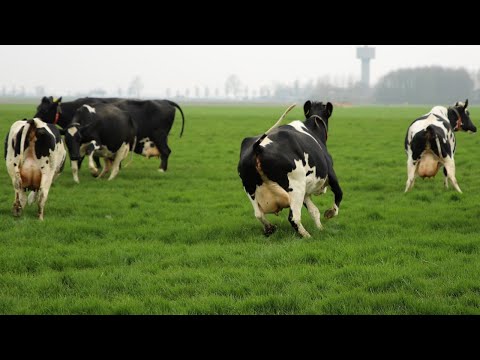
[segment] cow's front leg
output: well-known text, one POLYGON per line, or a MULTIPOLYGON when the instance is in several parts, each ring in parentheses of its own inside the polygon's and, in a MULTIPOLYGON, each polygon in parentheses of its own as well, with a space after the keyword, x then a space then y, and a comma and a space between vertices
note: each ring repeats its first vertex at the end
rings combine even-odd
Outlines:
POLYGON ((309 212, 310 215, 319 229, 323 230, 323 227, 320 220, 320 212, 313 202, 310 196, 306 196, 304 200, 304 204, 309 212))
POLYGON ((106 157, 105 159, 104 157, 104 165, 102 171, 98 176, 98 178, 100 178, 104 176, 104 175, 110 171, 112 163, 112 161, 111 159, 106 157))
POLYGON ((325 218, 329 219, 333 217, 338 215, 339 209, 340 204, 343 198, 343 193, 341 189, 337 178, 336 175, 333 170, 328 174, 329 184, 329 185, 334 195, 334 203, 332 208, 328 210, 325 211, 324 216, 325 218))
POLYGON ((462 193, 455 176, 455 164, 453 159, 449 157, 448 156, 445 160, 444 167, 448 178, 457 192, 462 193))
POLYGON ((88 156, 89 160, 89 167, 91 174, 96 178, 99 174, 99 169, 97 168, 95 164, 94 157, 95 150, 99 150, 101 145, 96 140, 92 140, 86 149, 86 155, 88 156))

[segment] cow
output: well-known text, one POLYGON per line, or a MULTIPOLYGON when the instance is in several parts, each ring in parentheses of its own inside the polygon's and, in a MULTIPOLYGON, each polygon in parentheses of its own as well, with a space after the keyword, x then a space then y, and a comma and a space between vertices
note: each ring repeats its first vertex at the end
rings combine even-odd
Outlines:
POLYGON ((306 101, 304 105, 305 121, 295 120, 286 125, 278 126, 294 105, 290 106, 280 118, 274 126, 263 134, 243 139, 241 144, 240 159, 238 165, 238 172, 243 184, 244 189, 253 207, 255 216, 263 224, 263 231, 266 236, 272 235, 277 228, 266 219, 265 214, 273 213, 277 215, 284 208, 290 208, 289 221, 298 234, 304 237, 311 237, 301 223, 301 214, 302 204, 306 206, 317 227, 322 230, 319 211, 312 201, 311 196, 325 193, 328 186, 333 191, 335 199, 333 207, 325 212, 324 216, 328 219, 338 215, 340 204, 343 194, 333 167, 333 160, 327 150, 328 123, 333 111, 333 103, 328 103, 306 101))
POLYGON ((184 125, 184 115, 182 110, 178 104, 169 100, 136 100, 117 98, 80 98, 70 102, 61 102, 62 97, 55 99, 51 96, 42 98, 41 102, 37 107, 36 117, 42 118, 45 122, 57 124, 63 128, 67 127, 72 121, 75 112, 81 105, 93 105, 97 103, 112 103, 130 114, 137 127, 137 142, 134 152, 148 158, 153 157, 161 157, 159 172, 166 172, 168 165, 168 158, 171 152, 167 142, 168 136, 174 121, 176 108, 178 108, 182 116, 182 125, 180 137, 183 135, 184 125))
POLYGON ((129 113, 121 110, 113 104, 99 103, 92 106, 84 105, 77 109, 73 117, 73 121, 61 132, 65 135, 65 141, 69 152, 73 177, 75 182, 79 183, 78 170, 78 161, 86 154, 89 158, 89 167, 92 174, 96 177, 100 178, 111 169, 112 170, 108 181, 114 179, 118 174, 120 164, 128 154, 135 146, 137 129, 129 113), (105 161, 105 165, 101 174, 93 161, 93 155, 104 157, 105 161))
POLYGON ((66 157, 66 150, 59 131, 54 125, 45 123, 39 118, 19 120, 13 123, 7 136, 5 144, 5 157, 7 169, 12 181, 15 192, 15 198, 12 211, 15 218, 20 216, 28 201, 29 205, 37 200, 38 206, 38 216, 39 220, 44 220, 44 209, 52 183, 60 174, 63 170, 66 157), (27 191, 30 191, 27 199, 27 191))
POLYGON ((456 191, 462 193, 455 176, 455 167, 454 156, 456 148, 456 142, 454 133, 458 131, 466 131, 475 133, 477 130, 470 118, 467 99, 465 103, 456 101, 455 105, 447 108, 443 106, 435 106, 429 112, 415 120, 408 128, 405 138, 405 151, 407 155, 407 177, 405 193, 409 191, 413 188, 416 177, 426 178, 430 178, 435 176, 443 164, 444 182, 445 188, 448 188, 448 181, 449 179, 456 191))

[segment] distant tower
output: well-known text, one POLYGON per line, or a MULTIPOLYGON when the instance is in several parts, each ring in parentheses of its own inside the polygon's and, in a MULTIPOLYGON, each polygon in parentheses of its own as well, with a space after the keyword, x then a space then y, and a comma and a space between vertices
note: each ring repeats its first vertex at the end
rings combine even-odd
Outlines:
POLYGON ((370 60, 375 58, 375 48, 366 46, 362 47, 357 48, 357 58, 361 59, 362 64, 361 67, 361 83, 368 88, 369 87, 370 75, 370 60))

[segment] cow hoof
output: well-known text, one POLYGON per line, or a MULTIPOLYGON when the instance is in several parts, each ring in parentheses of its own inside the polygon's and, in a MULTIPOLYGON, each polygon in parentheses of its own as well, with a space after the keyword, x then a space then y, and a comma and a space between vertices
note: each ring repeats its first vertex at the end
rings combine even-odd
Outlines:
POLYGON ((271 235, 276 231, 277 227, 274 225, 268 225, 270 226, 265 226, 264 231, 264 235, 267 237, 271 235))
POLYGON ((12 210, 12 213, 14 217, 18 217, 21 216, 22 212, 22 207, 20 206, 14 206, 12 210))
POLYGON ((324 216, 327 219, 329 219, 334 217, 336 212, 335 209, 329 209, 325 211, 324 216))
POLYGON ((158 172, 163 173, 165 173, 165 170, 163 169, 158 169, 158 172))

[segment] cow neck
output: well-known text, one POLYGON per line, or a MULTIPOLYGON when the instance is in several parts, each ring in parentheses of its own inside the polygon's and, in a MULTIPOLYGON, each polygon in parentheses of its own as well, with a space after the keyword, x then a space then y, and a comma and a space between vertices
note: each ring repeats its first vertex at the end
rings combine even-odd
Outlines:
POLYGON ((458 111, 455 107, 449 107, 448 110, 448 117, 451 124, 454 129, 454 130, 458 130, 461 128, 462 124, 461 116, 460 115, 458 111), (452 120, 454 121, 452 125, 452 120))
POLYGON ((321 117, 317 115, 313 115, 310 117, 313 117, 317 126, 320 128, 321 128, 320 124, 323 124, 325 136, 325 138, 320 137, 321 140, 325 145, 328 138, 328 127, 324 119, 321 117))
MULTIPOLYGON (((60 115, 59 115, 56 123, 61 127, 64 129, 69 125, 73 118, 74 113, 75 111, 79 106, 74 102, 66 102, 61 104, 61 107, 62 106, 60 115)), ((57 115, 58 113, 58 107, 57 109, 57 115)))

